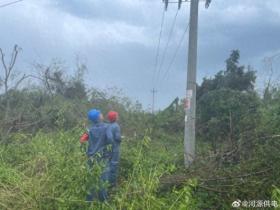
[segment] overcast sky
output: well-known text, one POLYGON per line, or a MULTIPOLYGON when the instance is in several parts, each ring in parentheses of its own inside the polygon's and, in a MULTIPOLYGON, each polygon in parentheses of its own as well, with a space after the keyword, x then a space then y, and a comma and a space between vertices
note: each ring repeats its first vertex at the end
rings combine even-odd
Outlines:
MULTIPOLYGON (((158 92, 156 96, 156 108, 164 108, 177 96, 182 97, 184 94, 186 77, 187 39, 187 34, 171 69, 165 73, 177 46, 188 23, 189 15, 189 3, 185 3, 179 12, 167 53, 159 74, 154 74, 156 55, 156 48, 158 43, 163 7, 162 0, 26 0, 0 9, 0 47, 9 55, 15 43, 23 49, 19 57, 16 67, 19 71, 30 71, 33 61, 48 65, 55 58, 62 60, 69 72, 73 73, 76 55, 89 67, 85 79, 89 87, 107 88, 115 86, 122 89, 125 94, 135 100, 139 100, 146 108, 150 107, 152 99, 151 89, 156 84, 158 92)), ((241 64, 250 65, 258 72, 258 90, 262 87, 267 79, 268 74, 262 61, 264 57, 271 56, 280 51, 280 0, 213 0, 208 10, 204 8, 204 2, 200 3, 199 20, 198 60, 198 81, 201 82, 202 78, 212 76, 220 70, 224 69, 224 62, 232 49, 239 49, 241 53, 241 64)), ((167 42, 171 24, 176 13, 177 5, 172 3, 165 14, 159 58, 160 63, 167 42)), ((274 80, 279 75, 277 71, 280 63, 278 58, 274 63, 274 80)), ((0 0, 0 5, 11 1, 13 0, 0 0)))

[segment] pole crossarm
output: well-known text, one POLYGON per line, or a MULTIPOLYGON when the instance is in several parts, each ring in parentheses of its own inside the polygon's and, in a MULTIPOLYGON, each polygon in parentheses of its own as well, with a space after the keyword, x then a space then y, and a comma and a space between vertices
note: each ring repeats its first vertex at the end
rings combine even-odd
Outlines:
MULTIPOLYGON (((178 8, 180 11, 182 3, 189 3, 192 1, 190 0, 182 0, 174 1, 166 0, 162 0, 162 1, 165 5, 165 10, 169 9, 168 8, 168 5, 171 4, 178 4, 178 8)), ((205 8, 207 9, 210 5, 212 1, 213 0, 198 0, 204 2, 205 2, 205 8)))

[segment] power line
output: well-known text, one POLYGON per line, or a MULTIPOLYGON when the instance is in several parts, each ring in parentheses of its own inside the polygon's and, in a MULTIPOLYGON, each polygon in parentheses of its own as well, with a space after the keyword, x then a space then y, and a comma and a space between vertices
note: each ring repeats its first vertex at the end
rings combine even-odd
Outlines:
POLYGON ((6 7, 10 5, 15 4, 24 0, 18 0, 16 1, 11 2, 4 4, 0 5, 0 8, 6 7))
POLYGON ((162 58, 158 71, 156 72, 159 78, 161 71, 162 67, 165 60, 166 55, 168 47, 169 47, 169 45, 174 29, 175 24, 177 19, 178 13, 179 10, 177 10, 172 23, 169 33, 168 39, 165 47, 164 50, 162 58))
POLYGON ((161 43, 162 31, 165 18, 165 10, 163 10, 161 21, 161 24, 159 37, 156 53, 155 63, 155 67, 153 73, 153 83, 155 80, 155 74, 157 69, 159 56, 160 45, 161 43))
POLYGON ((167 78, 167 76, 171 68, 174 63, 176 57, 181 47, 184 40, 186 34, 189 28, 189 22, 188 24, 182 35, 180 40, 173 55, 172 59, 171 59, 169 64, 166 70, 163 75, 162 81, 164 81, 165 78, 167 78))

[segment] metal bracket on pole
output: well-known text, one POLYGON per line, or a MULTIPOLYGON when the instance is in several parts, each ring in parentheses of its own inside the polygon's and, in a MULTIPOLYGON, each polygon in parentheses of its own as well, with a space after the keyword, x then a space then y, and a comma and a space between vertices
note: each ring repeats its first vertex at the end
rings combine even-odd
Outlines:
POLYGON ((180 10, 182 4, 182 0, 179 0, 178 3, 178 10, 180 10))
POLYGON ((165 6, 165 7, 166 12, 168 7, 169 1, 170 0, 161 0, 164 2, 165 6))

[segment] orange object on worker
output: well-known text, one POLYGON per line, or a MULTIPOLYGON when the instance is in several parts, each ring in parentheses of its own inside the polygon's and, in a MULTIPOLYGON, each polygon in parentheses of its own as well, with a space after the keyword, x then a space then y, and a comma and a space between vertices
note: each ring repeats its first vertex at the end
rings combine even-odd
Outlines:
POLYGON ((89 139, 89 134, 88 133, 84 133, 80 138, 80 143, 83 143, 88 141, 89 139))

